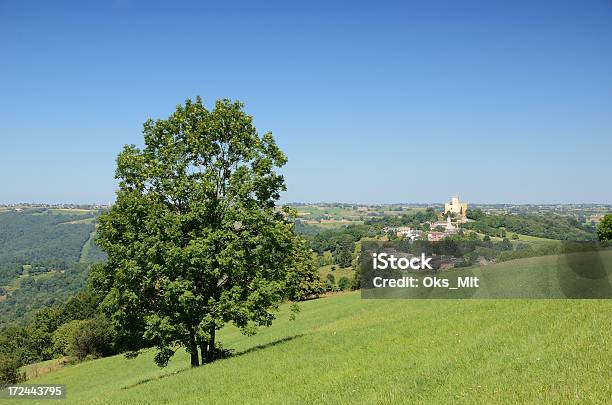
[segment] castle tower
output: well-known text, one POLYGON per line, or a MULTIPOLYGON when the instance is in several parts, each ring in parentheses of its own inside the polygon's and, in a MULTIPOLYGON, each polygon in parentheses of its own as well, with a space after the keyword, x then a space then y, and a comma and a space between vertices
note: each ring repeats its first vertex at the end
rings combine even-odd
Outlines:
POLYGON ((448 214, 453 213, 457 215, 459 218, 464 219, 466 218, 467 204, 465 203, 461 203, 459 199, 458 195, 456 195, 451 197, 451 201, 445 204, 444 214, 448 214))

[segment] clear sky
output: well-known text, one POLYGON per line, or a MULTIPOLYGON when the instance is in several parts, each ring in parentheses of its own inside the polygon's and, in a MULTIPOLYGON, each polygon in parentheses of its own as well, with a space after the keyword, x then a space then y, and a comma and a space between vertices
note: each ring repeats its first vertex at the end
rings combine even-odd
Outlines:
POLYGON ((261 133, 271 130, 290 161, 283 170, 289 187, 283 201, 404 202, 441 202, 456 193, 469 202, 561 203, 576 202, 612 203, 612 2, 603 0, 569 1, 507 1, 329 2, 258 2, 16 1, 0 0, 0 203, 29 202, 108 202, 114 200, 114 159, 124 143, 142 144, 141 124, 149 117, 164 118, 186 98, 201 95, 209 107, 218 98, 242 99, 261 133))

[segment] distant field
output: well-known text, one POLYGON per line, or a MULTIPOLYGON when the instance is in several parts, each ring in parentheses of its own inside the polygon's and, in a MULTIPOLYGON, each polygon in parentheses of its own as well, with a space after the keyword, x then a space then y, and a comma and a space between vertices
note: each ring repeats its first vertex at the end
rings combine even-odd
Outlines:
POLYGON ((120 356, 85 362, 33 379, 30 383, 67 384, 67 403, 244 403, 247 398, 249 403, 461 403, 605 403, 612 394, 610 375, 612 323, 612 300, 361 300, 357 292, 301 303, 302 310, 296 321, 289 321, 286 306, 282 311, 277 322, 254 337, 244 337, 234 328, 226 328, 221 333, 222 343, 236 350, 236 356, 195 369, 188 369, 188 356, 180 351, 166 369, 159 369, 153 364, 151 351, 132 361, 120 356))
POLYGON ((88 214, 94 212, 96 212, 96 210, 86 209, 81 209, 75 208, 65 209, 59 208, 61 209, 52 209, 48 210, 53 213, 62 214, 60 213, 75 214, 88 214))
POLYGON ((319 273, 322 279, 325 280, 328 273, 334 275, 336 283, 338 282, 341 277, 348 277, 351 281, 354 277, 354 270, 352 266, 345 268, 341 268, 337 265, 326 265, 328 266, 323 266, 319 268, 319 273), (332 271, 332 267, 335 267, 336 269, 332 271))
POLYGON ((89 238, 82 247, 81 252, 79 259, 80 264, 81 263, 86 263, 88 259, 89 254, 91 250, 93 241, 95 237, 95 231, 92 231, 89 238))
MULTIPOLYGON (((521 298, 534 299, 551 298, 562 299, 566 297, 612 297, 612 248, 596 252, 585 252, 524 258, 489 265, 450 269, 436 273, 436 278, 449 279, 449 285, 457 286, 457 277, 478 277, 480 281, 479 288, 450 290, 446 288, 416 289, 397 288, 384 290, 380 289, 365 290, 367 297, 405 298, 430 298, 443 299, 466 298, 521 298)), ((418 273, 411 273, 415 276, 423 275, 418 273)))
POLYGON ((72 209, 51 208, 43 210, 45 211, 32 213, 32 215, 38 216, 41 215, 50 215, 48 214, 57 215, 84 215, 91 214, 97 212, 97 210, 83 209, 75 209, 77 208, 72 209))
POLYGON ((97 219, 94 217, 90 217, 82 219, 66 222, 62 222, 61 224, 76 224, 91 223, 95 221, 97 219))
MULTIPOLYGON (((513 232, 507 232, 507 238, 512 242, 533 242, 538 243, 538 242, 542 243, 546 242, 547 243, 560 243, 560 241, 558 240, 539 237, 520 234, 517 234, 518 238, 517 240, 511 239, 513 232)), ((491 236, 491 241, 501 241, 505 238, 499 237, 491 236)), ((474 232, 482 238, 486 235, 485 234, 474 232)), ((473 232, 472 230, 467 232, 473 232)))
POLYGON ((322 220, 318 221, 312 220, 306 220, 305 222, 309 225, 317 226, 323 229, 337 229, 347 225, 356 224, 361 224, 364 222, 357 220, 353 221, 345 220, 322 220))
POLYGON ((298 217, 313 225, 319 225, 331 227, 349 224, 361 223, 374 215, 381 215, 394 216, 406 214, 412 214, 419 211, 424 211, 426 208, 417 207, 397 206, 392 209, 388 206, 378 208, 370 207, 366 208, 362 207, 357 208, 339 207, 332 207, 312 205, 310 206, 302 206, 296 207, 298 211, 298 217))

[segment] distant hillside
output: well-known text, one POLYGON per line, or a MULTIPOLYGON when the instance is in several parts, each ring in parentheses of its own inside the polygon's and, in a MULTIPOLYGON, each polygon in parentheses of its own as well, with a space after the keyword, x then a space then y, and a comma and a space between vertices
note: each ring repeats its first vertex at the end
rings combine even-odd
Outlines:
POLYGON ((88 263, 105 260, 104 253, 92 242, 99 210, 81 210, 32 208, 21 211, 8 211, 0 212, 0 326, 13 321, 22 321, 34 309, 63 301, 85 287, 88 263))

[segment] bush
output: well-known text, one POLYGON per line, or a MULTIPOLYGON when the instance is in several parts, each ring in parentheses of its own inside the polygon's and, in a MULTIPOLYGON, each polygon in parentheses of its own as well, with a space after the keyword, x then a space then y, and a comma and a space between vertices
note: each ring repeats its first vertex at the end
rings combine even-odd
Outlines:
POLYGON ((335 276, 332 274, 328 273, 326 277, 328 281, 331 285, 334 285, 335 283, 335 276))
POLYGON ((350 282, 349 278, 345 277, 341 277, 338 282, 338 286, 340 290, 344 291, 349 289, 350 287, 351 282, 350 282))
POLYGON ((21 360, 16 356, 12 354, 0 353, 0 384, 13 384, 25 381, 25 374, 19 371, 22 365, 21 360))
POLYGON ((75 320, 61 325, 53 334, 53 347, 55 354, 73 356, 79 360, 83 360, 89 356, 95 357, 108 355, 113 353, 113 343, 115 335, 114 329, 108 320, 103 315, 97 315, 96 317, 84 320, 75 320))
POLYGON ((612 214, 607 214, 609 215, 605 215, 599 224, 597 231, 598 239, 603 242, 604 241, 608 241, 612 240, 612 214))
POLYGON ((93 318, 83 321, 81 327, 76 330, 74 334, 74 354, 80 361, 89 356, 104 356, 112 354, 112 345, 115 335, 114 329, 108 320, 103 316, 100 315, 93 318))
POLYGON ((73 320, 58 327, 52 334, 53 352, 54 354, 59 356, 74 355, 76 351, 75 346, 75 340, 74 338, 76 331, 80 329, 85 321, 81 320, 73 320))

